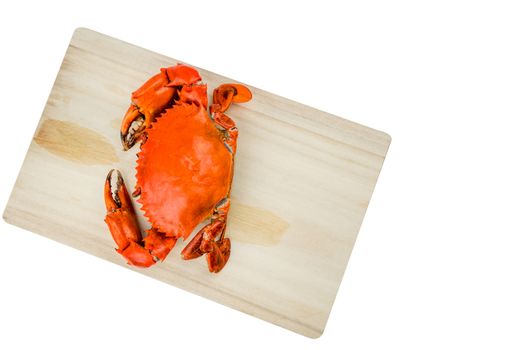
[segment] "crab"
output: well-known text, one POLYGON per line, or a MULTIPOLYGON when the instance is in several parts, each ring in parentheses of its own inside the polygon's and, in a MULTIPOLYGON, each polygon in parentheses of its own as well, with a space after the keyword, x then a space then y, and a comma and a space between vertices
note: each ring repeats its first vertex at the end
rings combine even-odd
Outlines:
POLYGON ((126 151, 139 142, 141 146, 137 155, 136 186, 132 196, 137 197, 145 216, 151 225, 143 237, 128 190, 119 170, 111 169, 105 181, 104 196, 107 212, 105 219, 119 254, 123 256, 130 265, 145 268, 165 259, 179 238, 186 240, 196 227, 205 220, 211 219, 182 250, 181 255, 184 260, 193 259, 205 255, 210 272, 216 273, 222 270, 230 256, 231 244, 225 233, 230 203, 230 192, 233 175, 238 132, 235 122, 224 113, 231 104, 249 101, 253 96, 248 88, 239 84, 222 84, 213 91, 213 102, 208 109, 207 86, 201 83, 201 77, 195 69, 187 65, 179 64, 162 69, 132 94, 132 102, 122 121, 120 134, 123 147, 126 151), (115 173, 117 181, 112 180, 115 173))

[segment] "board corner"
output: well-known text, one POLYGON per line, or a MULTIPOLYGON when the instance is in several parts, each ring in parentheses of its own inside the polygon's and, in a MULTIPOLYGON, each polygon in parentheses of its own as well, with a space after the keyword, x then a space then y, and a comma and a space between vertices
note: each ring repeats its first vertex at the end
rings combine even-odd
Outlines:
POLYGON ((2 214, 2 218, 4 222, 11 225, 16 225, 11 221, 10 208, 11 208, 10 204, 10 200, 9 200, 6 205, 2 214))
POLYGON ((96 33, 96 32, 86 27, 81 26, 74 28, 72 35, 72 40, 78 37, 94 33, 96 33))

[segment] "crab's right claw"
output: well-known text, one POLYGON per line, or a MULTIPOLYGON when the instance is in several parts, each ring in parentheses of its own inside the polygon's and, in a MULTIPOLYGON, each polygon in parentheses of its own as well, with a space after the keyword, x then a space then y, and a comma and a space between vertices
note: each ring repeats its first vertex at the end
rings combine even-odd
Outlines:
MULTIPOLYGON (((194 85, 200 81, 201 77, 197 71, 193 68, 182 64, 178 64, 167 68, 162 68, 160 72, 149 79, 140 87, 132 93, 132 104, 128 109, 122 122, 120 133, 124 150, 127 150, 140 140, 144 141, 144 134, 151 124, 165 109, 170 108, 178 97, 178 91, 184 87, 188 87, 182 94, 186 101, 186 95, 195 96, 203 96, 206 86, 194 85)), ((206 99, 198 98, 205 107, 207 103, 206 99)))
POLYGON ((126 187, 120 173, 113 169, 108 173, 104 187, 104 198, 107 211, 105 221, 115 242, 118 247, 116 251, 124 257, 129 264, 140 267, 148 267, 154 264, 155 262, 151 254, 139 244, 142 239, 134 210, 126 187), (113 172, 116 172, 117 180, 115 187, 111 186, 113 172))
POLYGON ((120 130, 120 135, 122 144, 125 151, 129 149, 139 140, 143 133, 146 128, 145 122, 146 120, 145 116, 142 114, 137 106, 133 104, 131 104, 126 113, 123 119, 120 130))

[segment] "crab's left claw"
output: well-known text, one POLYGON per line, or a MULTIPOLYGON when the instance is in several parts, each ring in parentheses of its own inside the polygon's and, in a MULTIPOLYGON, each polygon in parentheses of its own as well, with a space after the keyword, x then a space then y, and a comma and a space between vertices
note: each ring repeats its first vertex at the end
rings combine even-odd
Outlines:
POLYGON ((142 236, 138 226, 135 213, 126 187, 119 171, 116 171, 117 179, 116 187, 113 189, 111 184, 112 180, 112 176, 115 170, 113 169, 108 174, 105 182, 104 191, 104 196, 107 212, 105 221, 114 240, 118 247, 116 251, 124 257, 129 264, 140 267, 148 267, 154 264, 155 262, 151 254, 138 243, 142 241, 142 236))
POLYGON ((129 241, 139 241, 141 236, 133 207, 128 193, 122 177, 119 171, 112 169, 108 174, 105 182, 104 191, 104 196, 107 212, 106 220, 114 240, 119 248, 124 248, 129 245, 129 241), (112 187, 112 176, 115 171, 117 179, 115 188, 112 187))

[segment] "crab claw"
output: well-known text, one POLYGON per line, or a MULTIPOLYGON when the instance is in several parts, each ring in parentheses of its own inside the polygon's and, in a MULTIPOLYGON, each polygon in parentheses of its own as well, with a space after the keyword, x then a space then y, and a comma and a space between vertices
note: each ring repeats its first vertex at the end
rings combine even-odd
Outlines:
POLYGON ((206 109, 208 104, 207 91, 207 85, 188 85, 182 87, 178 94, 179 96, 179 103, 194 103, 198 105, 200 104, 206 109))
POLYGON ((178 91, 184 87, 188 87, 187 91, 184 91, 184 100, 186 94, 188 99, 194 98, 206 106, 206 98, 197 98, 206 91, 206 87, 197 87, 192 85, 200 81, 201 77, 197 71, 193 68, 182 64, 177 65, 165 68, 161 68, 160 72, 152 77, 147 81, 138 89, 132 93, 132 104, 128 109, 123 119, 120 132, 121 139, 124 150, 128 150, 137 142, 142 139, 146 129, 148 129, 153 121, 167 108, 171 107, 177 97, 178 91))
POLYGON ((198 82, 202 79, 197 70, 189 66, 178 63, 174 66, 166 68, 161 68, 161 71, 166 73, 169 80, 169 83, 165 86, 178 86, 189 85, 194 84, 198 82))
POLYGON ((120 172, 115 169, 111 169, 107 175, 104 187, 104 196, 107 212, 113 212, 121 210, 126 210, 134 214, 134 210, 126 187, 123 179, 120 172), (112 183, 112 176, 115 172, 117 180, 115 186, 113 190, 112 183))
POLYGON ((129 264, 140 267, 148 267, 154 264, 155 262, 151 254, 139 244, 142 239, 133 207, 126 187, 119 171, 112 169, 107 176, 104 187, 104 196, 107 212, 105 219, 113 239, 118 247, 116 251, 124 257, 129 264), (114 171, 116 172, 117 180, 114 190, 111 183, 114 171))
POLYGON ((121 126, 120 132, 120 136, 123 147, 125 151, 131 148, 139 139, 143 133, 145 129, 145 125, 146 117, 142 114, 137 106, 132 104, 128 109, 123 119, 121 126))

